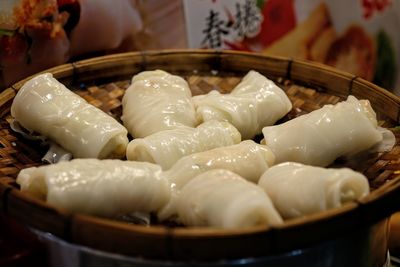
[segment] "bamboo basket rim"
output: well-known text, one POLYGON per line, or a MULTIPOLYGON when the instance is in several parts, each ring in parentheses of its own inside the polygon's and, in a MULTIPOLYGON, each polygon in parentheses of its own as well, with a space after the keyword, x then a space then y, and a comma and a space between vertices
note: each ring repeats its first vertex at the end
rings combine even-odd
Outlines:
MULTIPOLYGON (((203 240, 209 242, 219 242, 223 240, 234 240, 246 237, 253 237, 266 246, 265 251, 272 253, 286 251, 302 245, 306 246, 330 239, 336 235, 349 233, 354 227, 370 225, 389 216, 400 208, 400 174, 392 174, 396 177, 381 186, 359 201, 355 201, 334 209, 308 216, 289 220, 278 226, 261 226, 245 229, 188 228, 178 228, 162 226, 140 226, 82 214, 76 214, 54 207, 21 192, 14 186, 14 179, 0 173, 0 193, 1 197, 0 208, 4 213, 32 227, 47 231, 74 243, 91 246, 96 244, 80 238, 79 234, 90 230, 78 228, 94 226, 95 231, 113 229, 120 234, 117 239, 129 232, 128 238, 144 237, 164 242, 154 255, 148 255, 142 250, 138 248, 138 254, 145 254, 150 257, 169 258, 179 258, 181 246, 191 244, 186 242, 203 240), (28 208, 32 212, 39 212, 35 218, 40 222, 33 221, 31 215, 21 214, 18 209, 28 208), (307 240, 302 240, 310 232, 320 232, 307 240), (281 239, 288 236, 294 237, 289 243, 281 239), (167 247, 171 245, 175 248, 171 253, 167 247), (168 252, 161 252, 164 247, 168 252)), ((398 125, 400 116, 400 98, 382 88, 356 76, 319 63, 295 60, 289 58, 257 54, 248 52, 187 49, 183 50, 173 50, 130 52, 87 59, 61 65, 41 72, 50 72, 58 79, 67 79, 74 85, 82 79, 91 79, 97 75, 96 73, 104 69, 111 72, 110 77, 121 75, 112 71, 115 64, 132 67, 138 72, 164 63, 163 58, 173 57, 178 68, 184 68, 181 61, 186 58, 191 60, 189 64, 203 66, 206 70, 231 71, 239 72, 248 70, 245 66, 241 71, 239 63, 231 59, 235 57, 252 60, 258 64, 255 68, 262 66, 266 68, 270 65, 276 69, 271 69, 271 76, 282 77, 297 83, 304 84, 318 90, 326 90, 327 85, 323 81, 324 77, 333 76, 342 87, 333 92, 342 97, 352 94, 361 94, 360 88, 368 88, 376 98, 370 100, 372 105, 398 125), (315 74, 305 81, 302 75, 311 71, 315 74), (199 64, 199 59, 205 59, 208 64, 199 64), (388 106, 393 108, 385 110, 388 106)), ((14 84, 0 93, 0 108, 9 105, 17 92, 31 76, 14 84)), ((9 113, 9 109, 1 110, 1 121, 9 113)), ((136 254, 129 250, 120 252, 124 254, 136 254)), ((204 257, 194 252, 194 257, 204 257)), ((108 248, 100 247, 100 249, 108 250, 108 248)), ((126 72, 133 71, 128 68, 126 72)), ((259 251, 256 255, 264 253, 259 251)))

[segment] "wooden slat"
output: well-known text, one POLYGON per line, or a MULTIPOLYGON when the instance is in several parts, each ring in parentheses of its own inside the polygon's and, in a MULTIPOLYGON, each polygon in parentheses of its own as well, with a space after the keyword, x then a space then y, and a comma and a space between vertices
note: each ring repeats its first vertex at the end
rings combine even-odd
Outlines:
POLYGON ((75 215, 71 222, 71 230, 70 235, 71 241, 87 246, 111 252, 116 252, 134 256, 146 255, 146 257, 155 258, 169 258, 168 247, 168 242, 170 238, 169 229, 165 227, 150 227, 131 225, 125 223, 82 215, 75 215))
POLYGON ((387 182, 377 189, 359 201, 360 205, 361 205, 360 209, 362 213, 363 221, 370 224, 375 223, 381 219, 388 217, 392 214, 400 210, 400 195, 399 191, 400 181, 400 174, 397 174, 393 180, 387 182))
POLYGON ((400 99, 396 96, 386 90, 375 85, 361 78, 357 78, 353 83, 352 94, 358 98, 367 99, 370 101, 375 111, 381 114, 384 114, 391 119, 395 121, 399 124, 399 113, 400 99))
POLYGON ((214 260, 221 257, 219 256, 224 254, 226 259, 234 259, 264 256, 274 251, 273 236, 272 228, 264 226, 252 227, 254 228, 242 229, 224 230, 213 228, 174 228, 171 237, 171 252, 174 258, 186 260, 214 260))
POLYGON ((289 65, 289 61, 287 58, 279 57, 270 57, 265 55, 261 55, 252 53, 240 53, 231 51, 233 52, 225 53, 221 54, 221 66, 220 68, 222 71, 227 70, 232 71, 243 77, 249 70, 255 70, 261 73, 271 79, 276 79, 279 77, 285 77, 288 70, 289 65))
POLYGON ((294 83, 299 83, 308 87, 318 89, 326 92, 327 93, 342 97, 342 98, 346 97, 349 93, 350 82, 354 79, 354 75, 333 68, 319 63, 300 61, 294 60, 292 64, 291 69, 290 76, 294 83))
POLYGON ((52 207, 39 200, 34 198, 15 189, 14 189, 7 195, 6 204, 6 215, 10 216, 39 230, 46 231, 62 238, 68 238, 67 233, 69 232, 70 218, 70 214, 63 210, 52 207))
POLYGON ((352 202, 354 203, 348 203, 342 207, 315 214, 302 218, 298 218, 290 220, 279 226, 274 227, 274 248, 278 251, 287 251, 296 247, 300 248, 309 246, 332 239, 340 237, 351 233, 352 230, 366 224, 361 219, 360 215, 359 204, 352 202))
POLYGON ((23 85, 24 83, 40 73, 44 73, 48 72, 52 73, 54 77, 67 86, 70 86, 73 78, 74 77, 74 73, 73 68, 71 64, 64 64, 45 70, 44 70, 36 74, 30 76, 12 85, 12 88, 18 91, 23 85))
POLYGON ((102 82, 108 82, 112 80, 116 80, 127 79, 131 77, 132 73, 136 73, 143 70, 142 64, 143 56, 139 53, 133 52, 131 53, 117 54, 96 58, 78 61, 73 63, 72 65, 74 69, 74 83, 78 85, 81 83, 91 83, 95 82, 98 84, 102 82))

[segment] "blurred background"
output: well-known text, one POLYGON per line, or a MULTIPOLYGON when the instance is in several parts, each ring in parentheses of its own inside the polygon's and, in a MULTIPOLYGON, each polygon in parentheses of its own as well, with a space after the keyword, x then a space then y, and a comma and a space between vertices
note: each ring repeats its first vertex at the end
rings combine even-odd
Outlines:
POLYGON ((399 64, 400 60, 400 37, 397 32, 400 25, 400 3, 394 0, 339 0, 333 1, 311 0, 134 0, 1 0, 0 4, 0 86, 4 88, 27 76, 52 66, 94 56, 126 51, 180 48, 228 49, 259 52, 264 54, 285 56, 297 59, 315 61, 333 66, 352 73, 375 83, 395 93, 400 94, 399 64))

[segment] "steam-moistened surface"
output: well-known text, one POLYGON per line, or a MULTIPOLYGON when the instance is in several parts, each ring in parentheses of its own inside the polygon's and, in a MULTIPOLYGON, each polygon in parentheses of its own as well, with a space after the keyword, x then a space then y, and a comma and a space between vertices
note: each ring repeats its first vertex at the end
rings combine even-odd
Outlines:
POLYGON ((128 142, 127 134, 127 130, 113 118, 99 109, 88 103, 81 97, 72 92, 54 78, 50 73, 39 75, 25 83, 18 92, 14 99, 11 109, 11 114, 23 127, 29 131, 38 133, 45 136, 54 141, 73 154, 74 157, 91 158, 124 157, 126 146, 128 142))
POLYGON ((261 132, 262 128, 266 126, 272 125, 290 111, 292 107, 291 103, 285 92, 281 89, 272 81, 255 71, 250 71, 234 89, 230 94, 222 94, 217 91, 212 91, 206 95, 194 96, 193 100, 199 120, 204 121, 215 119, 230 122, 238 129, 241 134, 243 139, 250 139, 261 132))
POLYGON ((259 186, 262 187, 271 199, 275 207, 283 218, 286 219, 308 215, 334 208, 340 207, 344 204, 361 198, 365 196, 369 193, 369 186, 367 178, 362 174, 347 168, 335 169, 330 169, 305 165, 291 162, 286 162, 274 166, 270 168, 264 173, 259 181, 259 186))
POLYGON ((179 198, 177 207, 179 219, 182 223, 188 226, 208 226, 226 228, 240 228, 249 227, 257 225, 276 225, 282 223, 282 219, 275 209, 266 193, 259 187, 236 174, 227 170, 216 169, 206 172, 197 176, 187 184, 183 188, 179 198))
POLYGON ((376 115, 367 100, 358 100, 353 96, 349 96, 347 100, 334 105, 326 105, 320 109, 314 111, 291 120, 280 125, 266 127, 262 130, 264 137, 263 144, 267 145, 275 154, 277 163, 290 161, 319 166, 327 166, 340 156, 349 156, 370 148, 383 140, 382 134, 378 129, 376 115))
POLYGON ((150 163, 115 160, 75 159, 68 162, 61 162, 51 165, 24 169, 18 174, 17 182, 21 187, 21 191, 29 193, 46 200, 48 204, 63 208, 73 212, 78 212, 102 216, 111 217, 137 212, 155 212, 166 204, 170 197, 170 183, 164 176, 159 166, 150 163))
POLYGON ((166 172, 170 180, 176 187, 180 189, 194 177, 206 171, 214 169, 227 169, 241 176, 251 182, 257 183, 262 174, 274 163, 275 156, 268 147, 258 144, 251 140, 247 140, 238 144, 224 147, 221 147, 187 156, 180 159, 166 172))
POLYGON ((222 147, 186 156, 177 161, 169 170, 165 172, 166 177, 170 180, 172 188, 172 195, 170 201, 158 214, 159 220, 164 220, 175 217, 177 200, 181 189, 196 176, 207 171, 215 169, 222 169, 229 170, 241 176, 245 179, 252 182, 257 183, 262 174, 273 164, 275 158, 271 151, 266 146, 260 145, 249 139, 238 144, 230 146, 222 147))
POLYGON ((128 144, 127 151, 127 160, 147 161, 159 164, 165 170, 169 169, 175 162, 184 156, 199 152, 206 151, 218 147, 228 146, 241 142, 240 133, 229 122, 220 122, 215 120, 203 123, 196 128, 186 127, 181 127, 176 129, 157 132, 144 138, 138 138, 133 140, 128 144))
POLYGON ((157 132, 164 130, 176 129, 183 126, 194 127, 198 124, 195 114, 195 110, 191 100, 192 94, 186 81, 182 78, 157 69, 156 71, 147 71, 139 73, 132 78, 132 82, 122 98, 123 112, 121 119, 131 135, 136 138, 142 138, 157 132))

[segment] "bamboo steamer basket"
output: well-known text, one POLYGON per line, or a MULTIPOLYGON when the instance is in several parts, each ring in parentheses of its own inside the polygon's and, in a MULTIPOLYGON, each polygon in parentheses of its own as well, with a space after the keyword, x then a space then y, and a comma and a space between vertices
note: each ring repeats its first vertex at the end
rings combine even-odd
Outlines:
MULTIPOLYGON (((351 167, 365 174, 369 180, 372 192, 361 200, 349 203, 342 207, 302 218, 291 219, 276 227, 261 226, 244 229, 225 230, 212 228, 194 228, 163 225, 142 226, 114 220, 73 213, 47 204, 20 191, 15 181, 18 171, 27 167, 42 165, 41 158, 46 150, 37 143, 24 139, 10 129, 10 109, 14 96, 28 78, 15 84, 0 94, 0 182, 0 211, 35 229, 50 233, 65 241, 103 251, 156 260, 209 262, 247 258, 263 258, 303 248, 314 247, 337 238, 351 236, 360 229, 366 229, 362 235, 375 234, 374 229, 383 224, 384 238, 387 233, 387 218, 400 209, 400 146, 399 142, 400 134, 396 127, 399 121, 400 99, 387 91, 356 76, 319 64, 244 52, 201 50, 169 50, 125 53, 89 59, 62 65, 48 70, 60 81, 93 104, 119 119, 121 112, 121 99, 132 75, 145 70, 161 69, 186 78, 190 85, 194 95, 205 93, 213 89, 228 93, 250 69, 256 70, 277 82, 285 91, 295 107, 285 118, 286 120, 319 108, 328 103, 337 103, 351 94, 360 99, 369 99, 378 116, 381 125, 392 129, 397 139, 395 147, 389 152, 372 154, 370 158, 351 167)), ((368 245, 364 253, 369 254, 374 248, 368 245)), ((381 243, 385 255, 387 249, 384 239, 381 243)))

